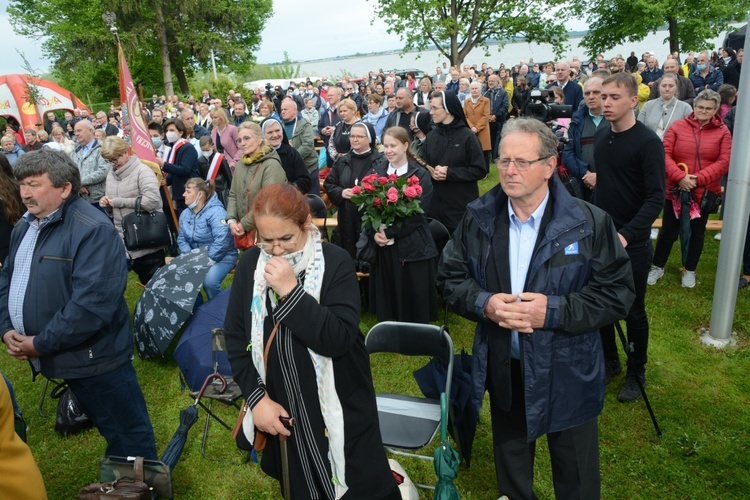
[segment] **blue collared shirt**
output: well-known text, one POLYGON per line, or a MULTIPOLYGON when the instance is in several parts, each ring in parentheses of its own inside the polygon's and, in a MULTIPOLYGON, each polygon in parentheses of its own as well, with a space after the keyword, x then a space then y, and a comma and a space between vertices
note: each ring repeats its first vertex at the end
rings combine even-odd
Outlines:
MULTIPOLYGON (((29 225, 29 229, 24 236, 16 252, 13 271, 8 296, 8 309, 13 328, 22 335, 26 335, 23 317, 24 301, 29 280, 31 267, 39 234, 44 227, 50 222, 52 217, 59 209, 59 208, 40 220, 27 211, 22 217, 23 221, 29 225)), ((39 370, 39 359, 31 359, 36 370, 39 370)))
POLYGON ((93 139, 92 141, 85 145, 81 147, 81 151, 84 156, 93 148, 96 143, 97 139, 93 139))
MULTIPOLYGON (((549 189, 542 202, 524 223, 515 214, 509 198, 508 203, 509 221, 509 263, 511 283, 511 294, 517 294, 523 292, 530 263, 536 243, 545 209, 549 199, 549 189)), ((520 352, 518 331, 512 330, 511 358, 520 359, 520 352)))
POLYGON ((597 126, 597 129, 599 125, 603 119, 603 114, 598 115, 600 116, 595 116, 591 113, 590 109, 588 112, 589 116, 592 120, 596 128, 597 126))

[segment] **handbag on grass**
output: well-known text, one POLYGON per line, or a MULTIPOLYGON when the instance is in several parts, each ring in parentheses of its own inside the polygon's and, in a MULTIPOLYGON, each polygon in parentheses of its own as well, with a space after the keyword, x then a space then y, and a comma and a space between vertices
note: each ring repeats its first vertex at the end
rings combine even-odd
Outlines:
POLYGON ((167 217, 161 209, 150 213, 141 209, 141 196, 136 199, 135 210, 123 217, 122 222, 123 237, 126 248, 130 251, 167 246, 171 245, 172 240, 167 221, 167 217))
POLYGON ((134 479, 121 479, 110 482, 94 483, 80 489, 78 495, 79 500, 95 500, 118 499, 152 500, 152 492, 150 488, 143 480, 143 457, 136 457, 133 465, 134 475, 134 479))
MULTIPOLYGON (((172 479, 170 467, 161 461, 155 460, 143 459, 143 481, 151 488, 153 493, 157 494, 161 498, 165 498, 169 499, 173 498, 172 485, 172 479)), ((128 457, 108 456, 100 458, 100 482, 105 483, 113 482, 125 479, 135 479, 134 461, 134 457, 128 457)))
MULTIPOLYGON (((246 400, 242 406, 240 413, 232 431, 232 435, 236 442, 238 448, 244 451, 250 451, 254 449, 257 452, 262 451, 265 447, 268 435, 264 432, 256 429, 255 439, 252 445, 248 441, 243 430, 243 421, 248 411, 251 411, 246 400)), ((268 354, 281 322, 277 322, 274 327, 270 335, 264 351, 264 365, 266 368, 266 380, 268 376, 268 354)))

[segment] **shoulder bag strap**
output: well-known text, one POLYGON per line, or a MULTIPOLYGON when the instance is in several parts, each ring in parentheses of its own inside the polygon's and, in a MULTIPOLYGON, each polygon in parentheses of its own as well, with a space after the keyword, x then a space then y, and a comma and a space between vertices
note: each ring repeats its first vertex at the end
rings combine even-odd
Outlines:
POLYGON ((280 325, 280 321, 275 324, 275 325, 269 337, 269 339, 264 350, 264 365, 266 368, 266 379, 268 375, 268 370, 267 366, 268 362, 268 357, 273 340, 274 340, 280 325))

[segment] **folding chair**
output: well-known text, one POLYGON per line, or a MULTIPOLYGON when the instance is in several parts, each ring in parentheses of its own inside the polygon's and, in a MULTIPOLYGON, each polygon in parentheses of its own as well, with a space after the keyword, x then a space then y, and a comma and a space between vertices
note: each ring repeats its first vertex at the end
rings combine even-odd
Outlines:
POLYGON ((428 225, 432 236, 437 248, 439 255, 441 254, 444 248, 450 239, 450 234, 448 230, 443 223, 436 219, 428 218, 428 225))
MULTIPOLYGON (((400 394, 384 393, 376 396, 381 437, 384 445, 389 452, 396 455, 419 458, 425 460, 432 461, 434 457, 421 455, 404 450, 416 451, 425 448, 434 438, 440 427, 441 421, 441 409, 439 399, 431 399, 400 394)), ((366 348, 370 354, 386 352, 412 356, 430 356, 439 358, 447 367, 447 376, 444 392, 449 395, 453 370, 453 344, 446 328, 434 325, 388 321, 380 323, 371 328, 365 340, 366 348)), ((424 485, 416 485, 423 488, 432 488, 424 485)))
POLYGON ((208 456, 206 450, 209 434, 209 430, 211 419, 215 420, 221 425, 231 432, 234 426, 225 422, 213 409, 213 402, 217 401, 240 410, 240 403, 242 396, 240 388, 234 381, 232 376, 218 373, 218 367, 217 352, 226 351, 226 346, 223 329, 216 328, 212 330, 212 363, 215 371, 207 378, 211 380, 200 398, 198 398, 200 391, 191 392, 190 397, 197 400, 197 405, 207 412, 201 447, 201 453, 205 459, 219 462, 239 464, 231 461, 208 456), (205 398, 209 400, 207 405, 201 400, 205 398))

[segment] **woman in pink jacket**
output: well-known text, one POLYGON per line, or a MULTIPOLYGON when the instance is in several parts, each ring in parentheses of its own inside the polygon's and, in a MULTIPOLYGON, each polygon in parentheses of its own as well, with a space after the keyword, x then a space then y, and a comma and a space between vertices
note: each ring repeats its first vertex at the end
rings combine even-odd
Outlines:
POLYGON ((701 207, 699 216, 691 219, 691 234, 687 256, 683 263, 682 287, 693 288, 696 282, 695 272, 703 247, 707 220, 713 209, 702 202, 711 198, 711 194, 721 195, 721 178, 728 173, 732 139, 729 131, 717 113, 721 102, 720 94, 711 90, 704 90, 694 99, 694 110, 692 114, 673 123, 664 135, 667 197, 663 213, 663 227, 658 237, 651 270, 648 279, 649 286, 654 284, 664 275, 664 268, 672 247, 680 232, 680 222, 673 205, 673 199, 679 207, 681 192, 691 192, 697 206, 701 207), (687 166, 687 172, 682 164, 687 166))
POLYGON ((211 137, 215 145, 218 152, 224 154, 233 173, 235 165, 242 156, 242 152, 237 143, 237 129, 234 125, 230 125, 228 121, 227 115, 223 108, 214 108, 210 114, 213 125, 211 132, 211 137))

